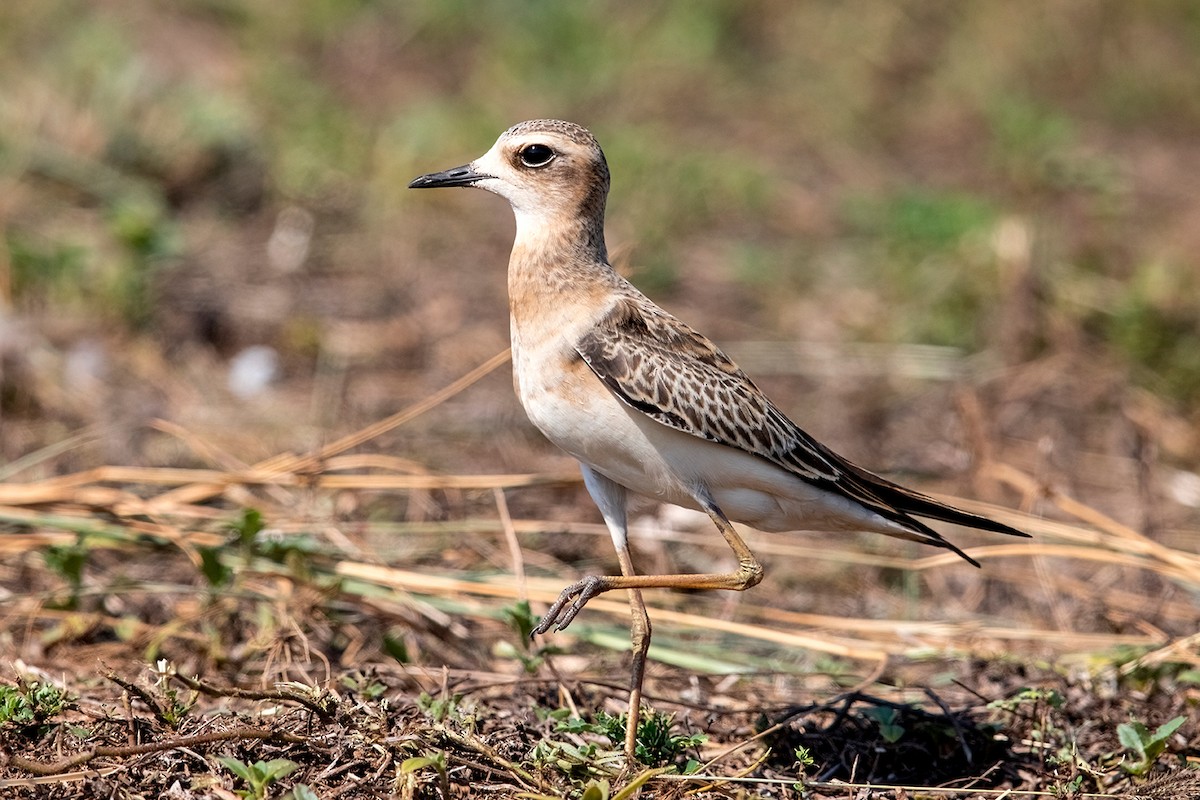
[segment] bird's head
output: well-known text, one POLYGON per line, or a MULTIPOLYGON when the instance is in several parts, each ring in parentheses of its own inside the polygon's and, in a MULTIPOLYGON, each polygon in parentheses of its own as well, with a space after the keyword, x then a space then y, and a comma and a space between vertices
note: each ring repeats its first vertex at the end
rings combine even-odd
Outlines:
POLYGON ((560 120, 533 120, 520 123, 505 131, 485 154, 466 165, 418 177, 409 184, 409 188, 425 188, 463 186, 476 187, 499 195, 510 201, 520 225, 525 220, 537 220, 544 223, 558 219, 589 218, 594 221, 602 220, 605 200, 609 186, 609 172, 603 152, 593 135, 581 126, 560 120))

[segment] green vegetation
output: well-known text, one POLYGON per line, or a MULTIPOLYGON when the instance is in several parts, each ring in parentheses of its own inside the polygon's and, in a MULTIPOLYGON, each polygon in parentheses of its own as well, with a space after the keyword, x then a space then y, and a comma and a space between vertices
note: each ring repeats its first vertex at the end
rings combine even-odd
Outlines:
POLYGON ((989 332, 997 321, 987 311, 1001 291, 994 255, 985 247, 998 222, 997 213, 988 203, 973 195, 960 193, 938 193, 921 189, 907 189, 892 197, 881 199, 861 199, 848 205, 846 217, 859 232, 859 242, 873 275, 862 275, 862 281, 874 281, 881 295, 910 312, 902 315, 883 315, 862 332, 865 337, 975 348, 986 346, 989 332))
POLYGON ((1185 716, 1177 716, 1150 732, 1142 722, 1135 720, 1119 725, 1117 731, 1121 744, 1134 753, 1135 760, 1121 763, 1122 768, 1130 774, 1141 776, 1146 774, 1154 765, 1156 760, 1165 752, 1169 738, 1186 722, 1185 716))
POLYGON ((46 547, 42 554, 46 566, 63 579, 66 583, 68 594, 54 603, 59 606, 68 609, 78 608, 82 589, 83 571, 87 563, 89 551, 85 543, 85 538, 81 535, 76 542, 70 545, 46 547))
POLYGON ((65 691, 53 685, 35 681, 19 680, 16 685, 0 684, 0 728, 14 728, 39 739, 47 722, 72 704, 73 700, 65 691))
POLYGON ((246 800, 267 800, 269 787, 281 778, 293 772, 300 766, 296 763, 286 759, 274 759, 268 762, 258 761, 248 764, 234 757, 221 757, 217 760, 227 769, 232 772, 244 783, 246 788, 239 790, 238 794, 246 800))
POLYGON ((863 715, 875 721, 878 725, 880 735, 887 743, 894 743, 900 740, 905 734, 905 727, 899 722, 900 714, 898 709, 882 706, 869 709, 863 715))
POLYGON ((1103 131, 1142 136, 1200 126, 1193 9, 1185 2, 1067 8, 1025 3, 963 9, 777 7, 768 14, 725 0, 642 8, 613 2, 345 3, 306 0, 282 10, 247 3, 124 4, 119 12, 76 2, 5 7, 0 65, 0 179, 25 189, 1 220, 2 281, 15 307, 112 316, 138 330, 162 315, 159 287, 200 242, 199 222, 232 232, 247 213, 289 201, 349 218, 363 244, 403 219, 412 202, 402 187, 414 173, 479 151, 504 125, 537 112, 577 118, 598 130, 614 166, 614 226, 640 282, 655 294, 671 294, 690 278, 699 247, 731 254, 723 279, 784 288, 764 308, 774 312, 800 290, 837 309, 848 295, 866 307, 842 311, 852 334, 876 340, 950 344, 975 350, 996 345, 999 304, 1010 287, 987 244, 999 221, 1014 215, 1032 220, 1042 316, 1084 327, 1132 365, 1135 379, 1187 406, 1200 393, 1194 248, 1149 224, 1135 197, 1141 177, 1128 149, 1103 147, 1103 131), (160 48, 145 40, 141 21, 155 13, 166 23, 160 48), (797 189, 812 194, 820 205, 788 209, 797 189), (1001 34, 1032 15, 1039 20, 1020 38, 1001 34), (1180 284, 1178 292, 1155 290, 1164 269, 1180 284), (187 30, 202 33, 199 46, 186 50, 187 30), (1081 310, 1080 296, 1101 301, 1081 310), (847 147, 859 165, 847 169, 847 147))
POLYGON ((513 644, 502 642, 497 645, 496 655, 509 656, 518 660, 527 674, 535 675, 545 662, 547 657, 562 651, 553 645, 543 645, 535 643, 531 633, 538 620, 528 601, 523 600, 502 609, 503 617, 515 635, 513 644))
MULTIPOLYGON (((676 762, 686 751, 697 747, 707 741, 707 737, 701 734, 681 734, 672 732, 675 722, 674 715, 644 710, 638 724, 636 755, 641 763, 651 767, 658 767, 676 762)), ((614 748, 619 748, 623 745, 628 721, 627 715, 614 716, 598 711, 594 723, 577 718, 570 718, 559 721, 555 730, 565 733, 585 733, 600 734, 606 737, 614 748)), ((693 771, 699 763, 688 760, 681 771, 685 773, 693 771)))

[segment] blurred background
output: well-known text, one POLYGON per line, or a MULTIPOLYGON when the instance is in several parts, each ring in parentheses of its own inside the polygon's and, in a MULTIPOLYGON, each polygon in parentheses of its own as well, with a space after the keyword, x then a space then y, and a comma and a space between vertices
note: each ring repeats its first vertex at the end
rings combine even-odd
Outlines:
MULTIPOLYGON (((2 477, 24 481, 103 464, 205 466, 195 441, 250 463, 283 451, 305 451, 423 398, 507 346, 505 268, 513 224, 503 201, 480 192, 408 192, 411 177, 473 160, 513 122, 555 116, 587 125, 605 147, 613 173, 608 245, 619 268, 662 305, 716 339, 805 427, 854 459, 921 484, 1014 504, 1022 498, 972 470, 988 460, 1013 465, 1143 530, 1184 542, 1200 511, 1200 6, 1189 0, 976 3, 693 0, 677 3, 570 2, 147 0, 57 2, 9 1, 0 6, 0 460, 2 477), (189 432, 191 442, 150 426, 158 418, 189 432)), ((410 425, 367 444, 435 471, 496 472, 571 466, 524 421, 504 369, 410 425)), ((454 515, 439 499, 398 497, 388 513, 411 517, 454 515)), ((563 518, 595 515, 571 490, 563 518)))

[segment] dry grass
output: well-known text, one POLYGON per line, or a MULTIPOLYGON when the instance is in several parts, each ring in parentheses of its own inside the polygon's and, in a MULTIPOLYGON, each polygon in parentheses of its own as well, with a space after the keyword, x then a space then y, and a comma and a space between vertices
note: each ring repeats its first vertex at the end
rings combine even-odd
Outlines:
MULTIPOLYGON (((604 543, 604 526, 512 516, 506 493, 579 483, 574 474, 440 475, 404 459, 348 452, 442 404, 506 361, 504 353, 388 419, 306 454, 280 454, 247 466, 178 426, 160 425, 214 468, 102 467, 42 480, 0 484, 0 517, 10 528, 0 550, 34 585, 3 600, 6 636, 31 662, 11 662, 10 681, 57 685, 77 698, 36 735, 26 728, 4 727, 7 774, 0 786, 32 796, 48 785, 83 792, 171 776, 217 792, 224 778, 180 766, 174 753, 229 752, 285 756, 301 770, 292 780, 331 796, 432 796, 500 778, 490 791, 557 795, 582 774, 530 755, 557 736, 534 710, 565 708, 583 716, 622 695, 620 672, 597 671, 596 658, 555 653, 611 649, 619 665, 628 608, 621 598, 598 598, 552 651, 506 634, 500 620, 523 599, 537 607, 556 598, 566 571, 538 553, 538 543, 563 533, 604 543), (450 522, 374 524, 310 511, 346 494, 364 498, 431 491, 491 497, 495 512, 450 522), (380 738, 354 734, 375 753, 370 768, 339 776, 327 760, 350 731, 373 727, 380 738), (56 549, 82 552, 88 564, 65 597, 73 573, 27 555, 56 549), (253 506, 270 527, 231 535, 253 506), (403 764, 439 751, 448 766, 408 769, 403 764), (397 546, 420 568, 388 565, 397 546), (213 555, 236 575, 217 579, 209 571, 213 555), (34 755, 53 730, 58 756, 34 755), (71 721, 81 733, 65 744, 63 724, 71 721), (416 698, 418 693, 450 703, 440 709, 416 698)), ((650 612, 656 627, 650 702, 684 711, 688 728, 708 735, 695 775, 644 774, 646 790, 663 797, 786 796, 805 773, 786 757, 789 747, 804 746, 824 765, 805 785, 813 797, 985 797, 1090 796, 1166 797, 1125 779, 1116 765, 1115 727, 1127 717, 1157 719, 1191 711, 1196 691, 1178 677, 1200 665, 1200 636, 1171 634, 1195 629, 1200 612, 1187 597, 1200 586, 1200 556, 1158 543, 1009 465, 987 462, 978 475, 1008 486, 1047 511, 1039 517, 953 496, 946 499, 1030 531, 1031 542, 971 545, 967 551, 985 564, 986 594, 963 604, 956 558, 942 554, 911 558, 869 553, 854 541, 826 540, 819 549, 791 535, 754 535, 756 550, 787 579, 791 563, 819 576, 843 571, 905 575, 901 590, 931 612, 882 618, 797 612, 769 590, 734 596, 651 594, 650 612), (886 779, 888 766, 862 767, 871 781, 855 780, 856 766, 832 783, 838 756, 818 749, 842 741, 842 757, 879 735, 878 709, 926 715, 900 724, 897 759, 930 758, 940 745, 930 730, 952 731, 968 756, 961 772, 928 766, 921 787, 886 779), (1059 691, 1079 708, 1053 711, 1038 700, 986 712, 980 702, 1005 699, 1030 683, 1059 691), (1028 597, 1035 586, 1042 596, 1043 625, 993 612, 989 598, 1028 597), (1118 589, 1097 594, 1082 576, 1116 571, 1118 589), (1128 630, 1107 630, 1095 620, 1130 620, 1128 630), (935 785, 973 776, 961 787, 935 785)), ((708 531, 661 526, 652 532, 652 554, 719 549, 708 531)), ((1194 755, 1196 729, 1188 726, 1172 750, 1194 755)), ((1157 772, 1178 793, 1190 777, 1157 772)), ((588 770, 604 776, 603 749, 588 770)))

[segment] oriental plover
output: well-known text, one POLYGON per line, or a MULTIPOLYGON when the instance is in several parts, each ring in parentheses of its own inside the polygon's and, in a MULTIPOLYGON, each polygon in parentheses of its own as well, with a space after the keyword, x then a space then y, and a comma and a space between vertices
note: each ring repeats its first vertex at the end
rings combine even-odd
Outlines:
POLYGON ((507 198, 516 216, 516 232, 508 273, 515 389, 529 418, 547 438, 580 461, 585 485, 601 512, 615 546, 621 575, 589 576, 565 588, 534 629, 535 635, 566 628, 590 599, 608 590, 628 590, 632 612, 632 673, 625 753, 633 758, 643 676, 651 629, 640 589, 659 588, 746 590, 762 581, 763 568, 730 521, 769 531, 869 531, 949 549, 977 567, 977 562, 916 517, 922 517, 1015 536, 1028 535, 1002 523, 958 509, 873 474, 831 451, 795 424, 710 340, 659 307, 614 270, 607 257, 603 223, 610 178, 605 156, 591 132, 573 123, 536 119, 512 126, 484 155, 466 165, 416 178, 410 188, 476 187, 507 198), (637 575, 630 556, 626 511, 628 492, 706 512, 737 558, 736 571, 704 574, 637 575))

